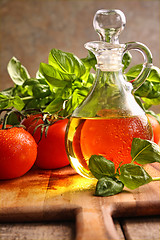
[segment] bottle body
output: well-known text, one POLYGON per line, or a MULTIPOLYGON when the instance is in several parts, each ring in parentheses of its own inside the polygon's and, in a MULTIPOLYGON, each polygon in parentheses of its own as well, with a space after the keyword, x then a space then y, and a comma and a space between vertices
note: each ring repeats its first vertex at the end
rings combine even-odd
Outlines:
POLYGON ((152 138, 152 134, 151 127, 145 115, 143 116, 138 116, 115 118, 78 118, 74 117, 70 119, 67 131, 67 143, 66 141, 68 156, 71 164, 74 169, 81 175, 85 177, 92 177, 88 167, 89 159, 94 154, 103 156, 107 159, 113 161, 117 170, 120 163, 131 163, 131 146, 133 138, 149 139, 150 141, 152 138))
POLYGON ((95 78, 95 82, 88 96, 74 112, 71 117, 67 128, 66 137, 66 148, 69 160, 73 168, 81 175, 85 177, 92 178, 92 175, 88 167, 89 159, 93 154, 105 156, 103 157, 114 162, 116 168, 118 168, 120 163, 129 163, 131 160, 131 146, 133 138, 138 138, 152 140, 152 129, 145 114, 136 102, 132 94, 131 95, 132 86, 125 81, 121 71, 115 72, 102 72, 98 70, 95 78))

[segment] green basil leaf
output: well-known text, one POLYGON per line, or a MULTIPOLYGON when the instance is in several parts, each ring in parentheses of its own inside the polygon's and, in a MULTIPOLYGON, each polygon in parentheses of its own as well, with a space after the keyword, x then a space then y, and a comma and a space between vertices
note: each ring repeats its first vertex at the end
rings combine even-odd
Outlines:
POLYGON ((160 83, 160 69, 158 67, 154 66, 152 66, 151 69, 151 71, 147 79, 148 80, 153 82, 157 82, 160 83))
POLYGON ((90 73, 88 77, 86 86, 89 87, 91 87, 95 79, 95 74, 94 73, 90 73))
POLYGON ((22 65, 21 64, 19 60, 17 60, 14 56, 9 62, 7 68, 9 74, 11 78, 16 85, 22 85, 26 79, 30 78, 29 74, 26 68, 22 65))
POLYGON ((74 89, 83 87, 83 83, 82 79, 78 78, 77 78, 73 81, 72 82, 72 89, 74 89))
POLYGON ((120 173, 121 173, 119 178, 126 187, 133 190, 133 189, 138 188, 138 187, 148 183, 152 181, 152 179, 150 175, 140 166, 133 164, 125 164, 120 167, 120 173))
POLYGON ((71 88, 64 88, 61 95, 63 100, 69 100, 67 99, 71 98, 73 91, 71 88))
POLYGON ((39 99, 34 98, 26 102, 25 107, 25 109, 40 109, 41 108, 42 110, 42 107, 40 103, 39 99))
POLYGON ((131 56, 130 52, 127 51, 123 56, 122 62, 123 66, 123 73, 124 71, 129 65, 131 61, 132 57, 132 54, 131 56))
POLYGON ((0 93, 0 101, 7 100, 8 98, 8 96, 2 93, 0 93))
POLYGON ((20 100, 22 99, 18 96, 15 96, 13 100, 12 99, 10 105, 20 111, 24 108, 25 104, 24 104, 23 100, 20 100))
POLYGON ((141 97, 144 97, 148 99, 152 99, 159 98, 160 96, 160 81, 159 83, 155 82, 151 82, 148 80, 146 80, 141 86, 141 87, 136 90, 135 94, 141 97))
POLYGON ((33 87, 37 84, 39 84, 39 80, 38 80, 35 78, 32 78, 28 79, 24 82, 23 87, 26 86, 32 86, 33 87))
POLYGON ((39 70, 40 72, 50 84, 54 87, 64 87, 67 83, 67 81, 70 81, 75 78, 74 74, 67 74, 64 72, 57 70, 52 66, 44 63, 40 63, 40 67, 39 70))
POLYGON ((4 109, 10 107, 10 103, 9 105, 10 101, 9 103, 9 97, 8 96, 1 93, 0 94, 0 109, 4 109))
POLYGON ((108 160, 102 156, 98 155, 92 155, 89 160, 89 168, 93 175, 98 179, 99 179, 105 176, 113 177, 115 174, 115 167, 113 162, 109 160, 108 160))
MULTIPOLYGON (((149 94, 154 94, 152 93, 153 91, 153 83, 146 80, 136 91, 135 94, 136 95, 140 97, 148 97, 149 94)), ((156 94, 157 96, 157 93, 156 94)))
POLYGON ((135 161, 140 164, 144 164, 156 162, 160 162, 160 147, 155 143, 151 141, 138 138, 134 138, 132 142, 131 153, 132 161, 135 161))
POLYGON ((85 66, 87 70, 91 71, 90 70, 91 68, 96 69, 95 66, 97 63, 97 61, 95 55, 90 51, 88 51, 88 54, 86 58, 82 58, 81 60, 85 66))
POLYGON ((48 64, 52 66, 52 67, 58 71, 68 74, 72 74, 76 76, 76 77, 80 77, 84 74, 86 70, 84 65, 80 59, 73 54, 71 53, 64 52, 60 50, 56 49, 52 49, 49 54, 48 64))
POLYGON ((39 109, 44 110, 46 107, 47 106, 50 104, 52 97, 48 96, 50 97, 41 98, 43 99, 38 98, 34 98, 27 100, 25 100, 25 109, 39 109))
POLYGON ((153 89, 151 93, 150 94, 149 93, 147 97, 150 98, 159 98, 160 96, 160 81, 159 83, 155 82, 151 82, 153 83, 153 89))
POLYGON ((93 85, 89 82, 85 83, 82 81, 83 80, 78 78, 72 82, 72 88, 73 90, 78 89, 79 90, 79 94, 86 96, 87 96, 91 86, 93 85))
POLYGON ((18 96, 9 97, 5 96, 5 99, 1 93, 0 95, 0 109, 3 109, 13 107, 20 111, 24 108, 25 105, 22 99, 18 96))
POLYGON ((152 105, 160 105, 160 97, 159 97, 155 99, 142 98, 142 99, 144 103, 143 104, 145 109, 149 109, 152 105))
POLYGON ((86 92, 85 89, 82 89, 82 92, 80 89, 76 89, 73 91, 72 98, 72 105, 75 106, 74 108, 78 107, 82 101, 83 101, 85 96, 86 96, 86 92))
POLYGON ((9 88, 8 88, 0 92, 0 96, 2 94, 4 96, 5 96, 9 97, 13 95, 14 89, 13 87, 9 88))
POLYGON ((128 77, 134 78, 133 79, 137 77, 140 73, 142 69, 142 64, 137 64, 139 65, 136 65, 132 67, 128 70, 129 71, 124 74, 128 77))
POLYGON ((44 112, 48 112, 52 114, 53 114, 58 111, 62 109, 63 107, 64 100, 60 98, 58 98, 58 97, 54 99, 44 110, 44 112))
POLYGON ((3 95, 1 92, 0 94, 0 109, 3 109, 13 107, 20 111, 24 108, 25 105, 22 99, 18 96, 10 96, 6 94, 7 95, 3 95))
POLYGON ((95 195, 98 196, 111 196, 119 193, 123 190, 124 184, 116 178, 104 177, 103 177, 99 179, 97 183, 96 188, 95 195))
POLYGON ((82 85, 82 87, 77 89, 77 94, 78 92, 79 96, 83 97, 82 98, 83 101, 84 99, 88 94, 88 90, 89 91, 88 87, 83 87, 82 85))
POLYGON ((22 98, 25 97, 32 96, 32 90, 31 92, 30 87, 26 86, 25 87, 22 85, 15 85, 12 90, 12 96, 11 94, 12 98, 14 96, 18 96, 22 98))
POLYGON ((32 91, 32 95, 36 98, 43 98, 50 95, 51 93, 50 88, 46 81, 44 80, 46 79, 42 79, 30 78, 32 79, 28 79, 24 82, 23 87, 28 86, 30 86, 30 88, 32 91))
POLYGON ((65 110, 67 116, 67 112, 68 114, 72 114, 72 113, 80 104, 84 99, 84 96, 79 89, 74 89, 76 90, 72 91, 72 94, 68 100, 65 105, 65 110))
POLYGON ((38 84, 33 88, 32 92, 33 90, 33 96, 37 98, 43 98, 49 95, 50 94, 50 90, 48 86, 40 84, 38 84))

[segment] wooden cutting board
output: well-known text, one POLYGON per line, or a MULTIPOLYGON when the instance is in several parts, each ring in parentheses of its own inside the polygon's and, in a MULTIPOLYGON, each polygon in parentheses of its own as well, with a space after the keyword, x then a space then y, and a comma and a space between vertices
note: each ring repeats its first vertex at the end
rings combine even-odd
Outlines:
MULTIPOLYGON (((34 168, 22 177, 7 181, 0 181, 0 222, 33 222, 65 220, 76 220, 76 240, 94 240, 119 239, 113 221, 113 217, 119 217, 160 215, 160 182, 152 182, 132 191, 125 188, 121 193, 114 196, 106 197, 98 197, 94 196, 96 181, 84 178, 76 174, 70 166, 57 170, 42 170, 34 168)), ((158 163, 146 165, 145 169, 152 177, 156 177, 160 176, 160 167, 158 163)))

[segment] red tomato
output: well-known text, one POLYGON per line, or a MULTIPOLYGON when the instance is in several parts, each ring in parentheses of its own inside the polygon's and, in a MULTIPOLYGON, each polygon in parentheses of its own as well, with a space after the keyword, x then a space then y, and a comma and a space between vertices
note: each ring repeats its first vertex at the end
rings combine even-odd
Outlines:
POLYGON ((43 169, 54 169, 63 167, 69 165, 69 161, 66 153, 65 146, 65 135, 66 127, 69 119, 59 120, 48 127, 47 135, 45 137, 45 130, 43 133, 41 139, 41 127, 38 127, 35 132, 35 127, 44 122, 41 118, 36 124, 32 124, 28 129, 28 130, 33 136, 38 145, 37 155, 37 159, 35 163, 37 166, 43 169))
POLYGON ((160 146, 160 124, 159 123, 154 116, 147 114, 147 115, 152 126, 153 132, 153 141, 160 146))
POLYGON ((2 125, 0 125, 0 179, 10 179, 22 176, 23 175, 28 171, 30 170, 34 163, 36 159, 37 153, 37 145, 32 135, 22 128, 13 127, 13 128, 6 129, 2 130, 2 125))
POLYGON ((27 131, 29 127, 34 124, 37 125, 39 125, 37 123, 41 122, 42 114, 31 114, 33 115, 29 115, 21 121, 21 124, 25 126, 26 128, 27 131))

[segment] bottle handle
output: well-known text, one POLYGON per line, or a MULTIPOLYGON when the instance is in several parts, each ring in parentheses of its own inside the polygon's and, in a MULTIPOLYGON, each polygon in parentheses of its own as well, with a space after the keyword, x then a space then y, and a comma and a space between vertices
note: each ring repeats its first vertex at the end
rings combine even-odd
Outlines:
POLYGON ((152 65, 152 55, 148 47, 141 43, 137 42, 127 42, 129 43, 125 43, 125 48, 123 53, 124 53, 130 50, 136 50, 142 53, 143 57, 144 57, 144 61, 142 69, 139 75, 134 79, 132 81, 133 88, 132 93, 134 93, 144 82, 148 76, 151 70, 152 65))

